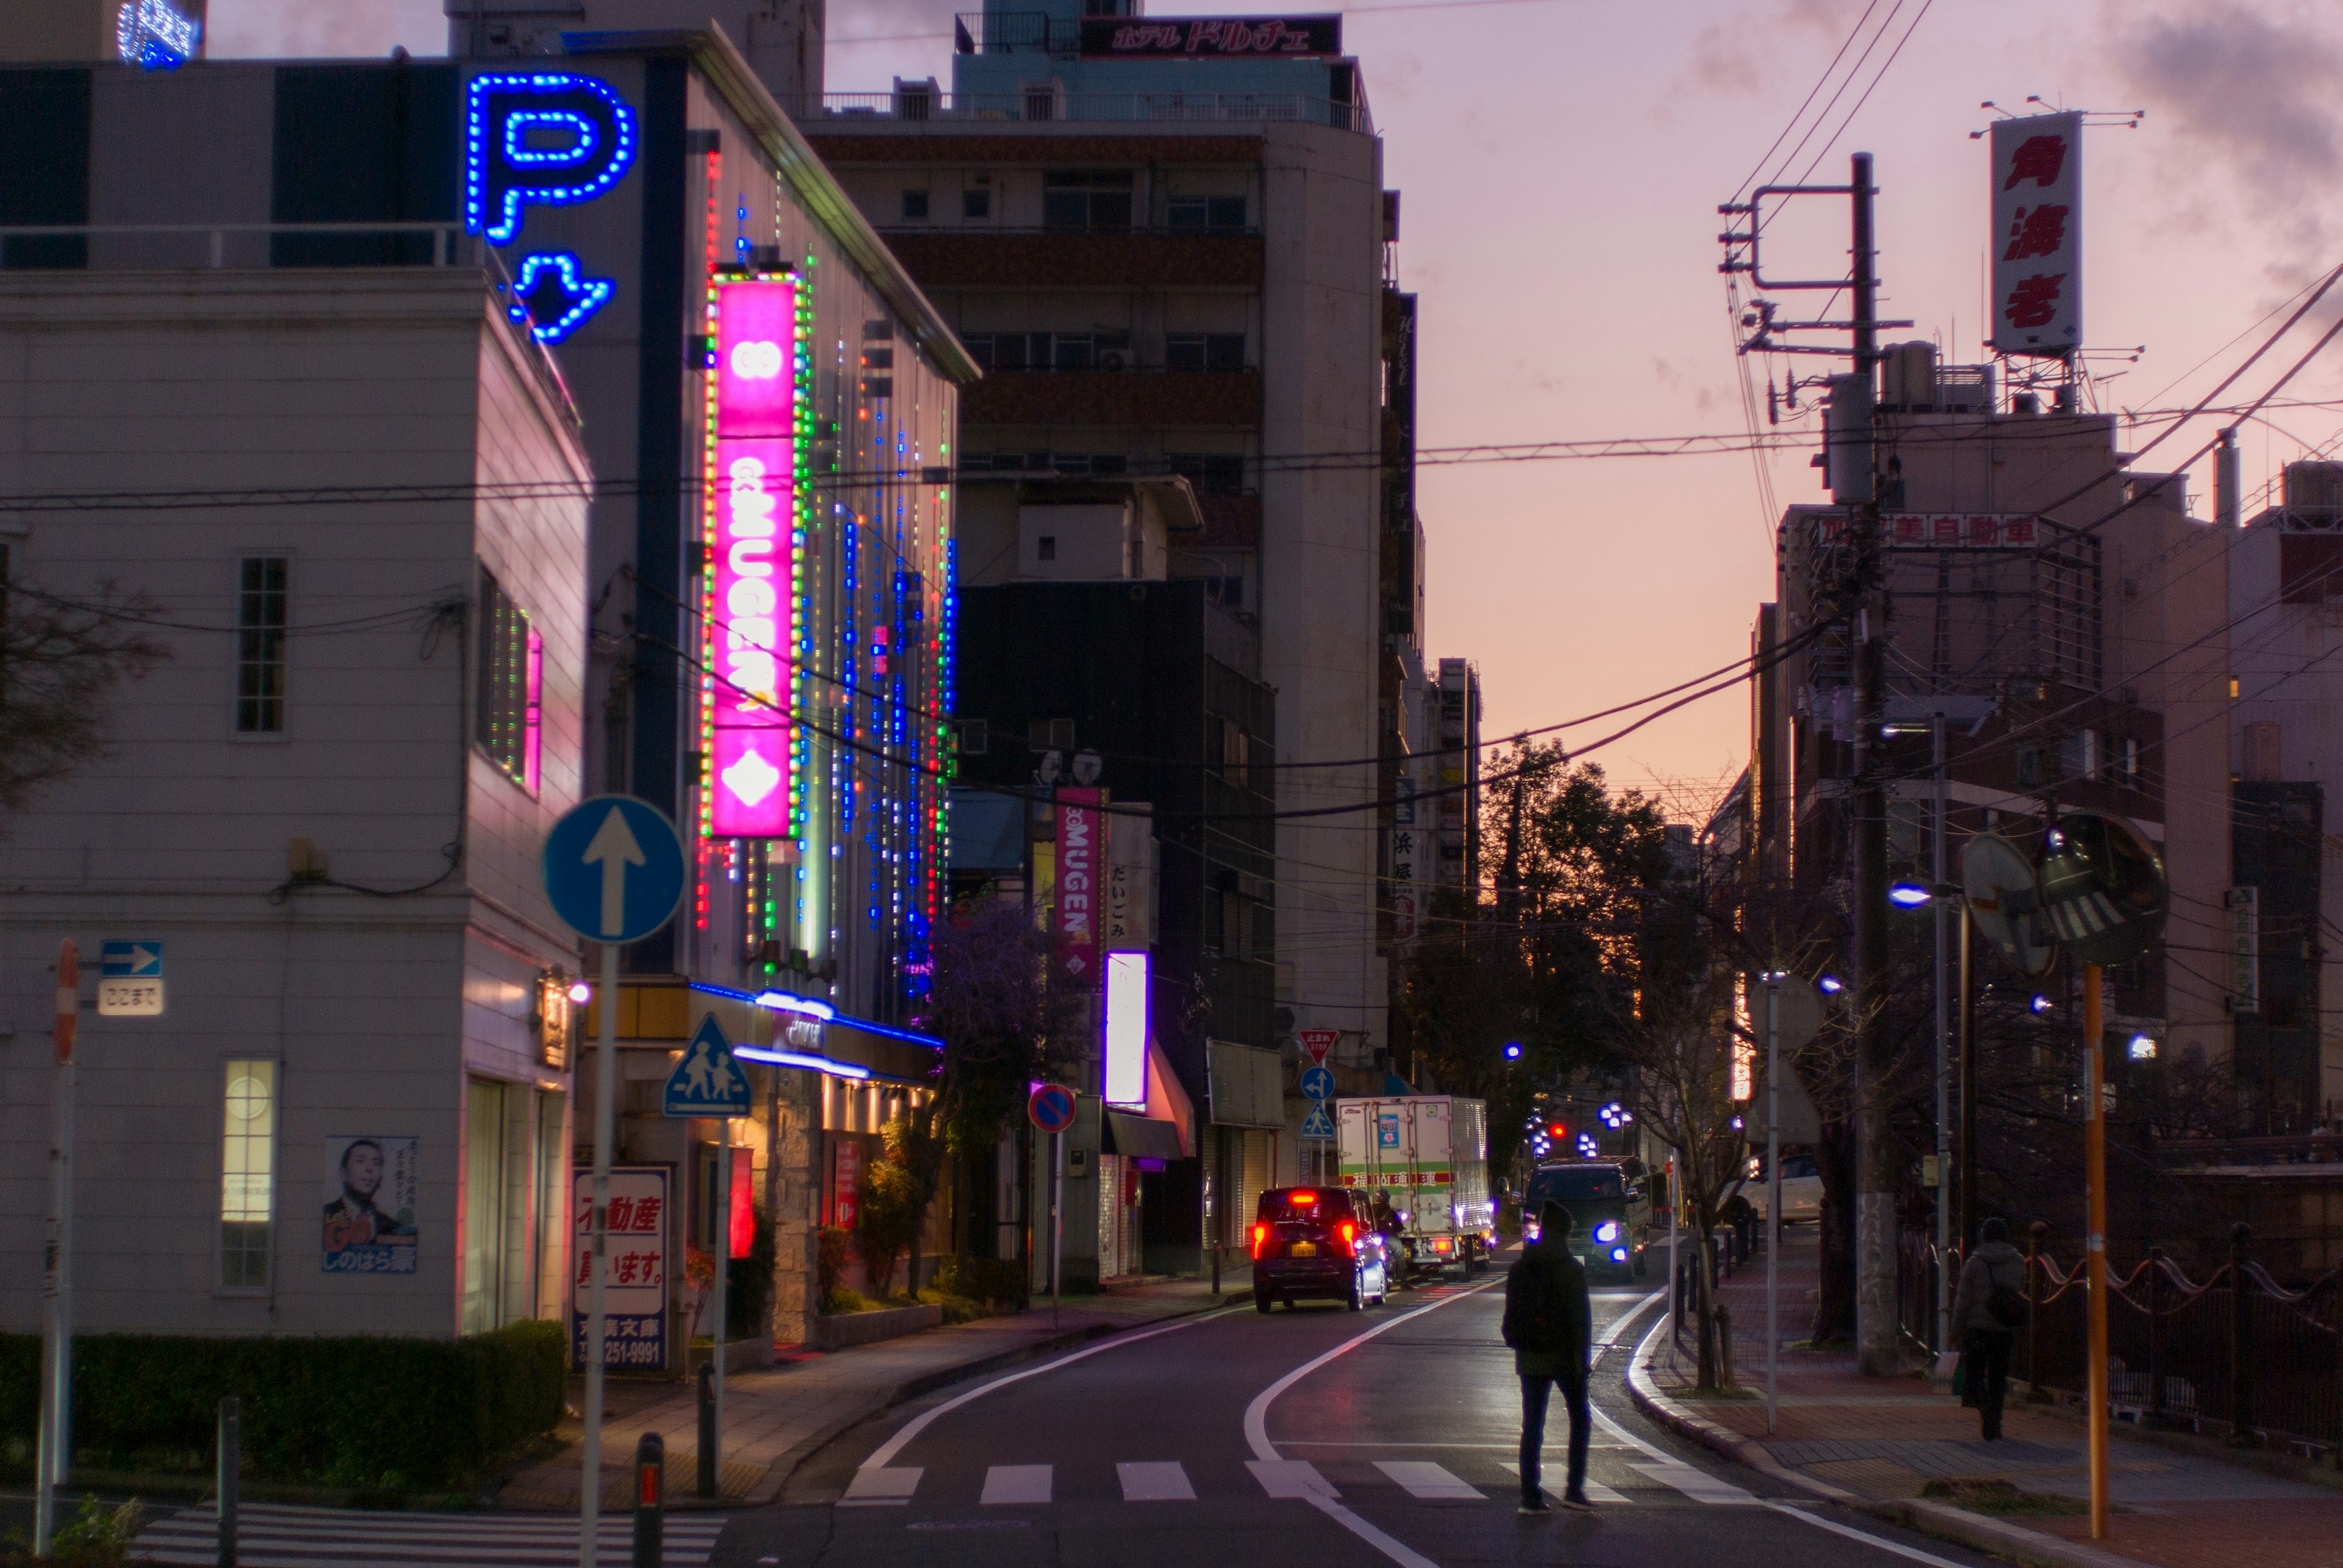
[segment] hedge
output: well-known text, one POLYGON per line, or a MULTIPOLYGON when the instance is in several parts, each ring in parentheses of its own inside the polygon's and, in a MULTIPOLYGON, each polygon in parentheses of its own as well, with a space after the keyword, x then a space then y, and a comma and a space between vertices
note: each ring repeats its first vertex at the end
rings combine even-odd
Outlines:
MULTIPOLYGON (((565 1341, 558 1322, 531 1322, 453 1341, 371 1337, 229 1339, 137 1335, 89 1335, 74 1342, 74 1461, 78 1467, 124 1471, 204 1471, 212 1465, 218 1400, 231 1392, 240 1397, 245 1473, 255 1478, 337 1487, 400 1491, 467 1483, 527 1441, 550 1431, 563 1414, 565 1341)), ((0 1425, 13 1470, 37 1428, 40 1341, 34 1335, 0 1335, 0 1425)))

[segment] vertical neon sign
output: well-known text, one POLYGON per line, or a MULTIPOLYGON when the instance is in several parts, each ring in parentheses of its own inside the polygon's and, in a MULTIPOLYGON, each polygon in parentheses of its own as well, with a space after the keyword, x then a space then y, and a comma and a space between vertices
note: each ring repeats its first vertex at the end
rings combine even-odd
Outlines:
POLYGON ((798 794, 798 753, 790 720, 800 538, 797 518, 796 409, 799 312, 796 283, 786 274, 716 280, 709 301, 709 418, 705 502, 709 528, 711 613, 708 622, 709 753, 708 833, 716 838, 788 838, 792 832, 792 805, 798 794))

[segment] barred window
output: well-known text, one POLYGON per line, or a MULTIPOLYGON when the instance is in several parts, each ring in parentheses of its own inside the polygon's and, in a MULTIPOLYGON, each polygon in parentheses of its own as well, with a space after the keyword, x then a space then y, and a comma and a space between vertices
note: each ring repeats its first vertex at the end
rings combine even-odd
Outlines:
POLYGON ((226 1290, 258 1290, 269 1285, 272 1247, 277 1062, 265 1060, 238 1060, 226 1063, 220 1204, 220 1288, 226 1290))
POLYGON ((285 729, 288 559, 282 557, 249 557, 240 560, 239 580, 236 709, 236 731, 245 734, 281 734, 285 729))
POLYGON ((533 628, 527 615, 484 567, 481 572, 478 645, 478 687, 475 742, 502 771, 534 795, 539 785, 543 639, 533 628))

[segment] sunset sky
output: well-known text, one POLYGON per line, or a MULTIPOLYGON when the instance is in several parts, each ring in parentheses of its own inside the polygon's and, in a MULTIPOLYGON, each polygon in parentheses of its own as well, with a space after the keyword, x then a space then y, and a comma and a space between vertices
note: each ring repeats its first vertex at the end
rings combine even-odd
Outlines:
MULTIPOLYGON (((1741 431, 1744 418, 1715 244, 1718 203, 1733 196, 1852 34, 1855 39, 1805 116, 1810 120, 1881 35, 1785 177, 1843 181, 1850 149, 1876 155, 1885 313, 1910 318, 1956 362, 1977 360, 1987 206, 1981 102, 2147 112, 2139 129, 2094 129, 2086 139, 2086 332, 2103 408, 2171 408, 2212 387, 2260 337, 2254 325, 2343 253, 2343 6, 2284 0, 1805 0, 1598 5, 1589 0, 1452 0, 1347 10, 1344 44, 1362 59, 1392 186, 1403 191, 1402 283, 1421 294, 1423 446, 1741 431)), ((1749 455, 1427 467, 1419 491, 1428 543, 1429 657, 1474 658, 1483 672, 1489 733, 1559 721, 1672 685, 1745 653, 1752 608, 1771 588, 1769 528, 1749 455)), ((446 37, 437 0, 212 0, 212 55, 440 53, 446 37)), ((893 75, 949 77, 953 0, 831 0, 830 90, 884 89, 893 75)), ((1669 717, 1599 754, 1621 781, 1728 778, 1746 753, 1746 699, 1736 690, 1669 717)), ((2279 464, 2343 432, 2338 408, 2289 407, 2245 438, 2247 513, 2279 464)), ((1803 447, 1769 460, 1778 504, 1819 498, 1803 447)), ((1809 276, 1844 269, 1842 207, 1811 229, 1809 276)), ((2289 387, 2289 398, 2343 398, 2343 348, 2289 387)), ((2312 320, 2240 385, 2258 393, 2327 321, 2312 320)), ((2149 464, 2210 438, 2210 419, 2168 440, 2149 464)), ((1166 0, 1155 9, 1194 15, 1264 7, 1166 0)), ((2190 487, 2209 512, 2209 467, 2190 487)), ((1762 425, 1766 366, 1753 366, 1762 425)))

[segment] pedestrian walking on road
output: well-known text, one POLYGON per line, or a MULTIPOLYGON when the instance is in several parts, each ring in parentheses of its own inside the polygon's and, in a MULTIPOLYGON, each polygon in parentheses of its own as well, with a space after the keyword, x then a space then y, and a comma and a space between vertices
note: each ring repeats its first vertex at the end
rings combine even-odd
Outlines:
POLYGON ((1507 1280, 1502 1337, 1513 1350, 1523 1394, 1523 1422, 1520 1449, 1521 1514, 1536 1515, 1551 1512, 1541 1484, 1541 1461, 1550 1393, 1559 1382, 1567 1405, 1570 1427, 1565 1507, 1591 1512, 1584 1487, 1591 1421, 1588 1398, 1592 1309, 1585 1271, 1567 1249, 1574 1219, 1564 1204, 1548 1201, 1539 1212, 1540 1234, 1516 1261, 1507 1280))
POLYGON ((1980 1412, 1983 1440, 1989 1442, 2001 1438, 2006 1390, 2016 1330, 2026 1325, 2030 1311, 2026 1297, 2026 1264, 2023 1254, 2007 1241, 2007 1221, 1993 1217, 1981 1224, 1979 1245, 1963 1265, 1950 1318, 1954 1330, 1965 1335, 1961 1368, 1964 1403, 1980 1412))

